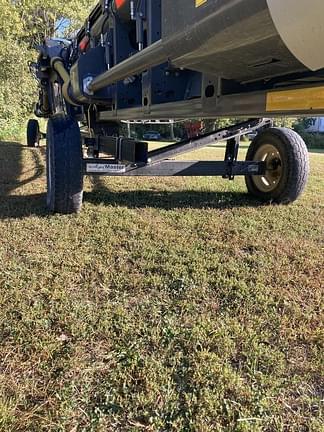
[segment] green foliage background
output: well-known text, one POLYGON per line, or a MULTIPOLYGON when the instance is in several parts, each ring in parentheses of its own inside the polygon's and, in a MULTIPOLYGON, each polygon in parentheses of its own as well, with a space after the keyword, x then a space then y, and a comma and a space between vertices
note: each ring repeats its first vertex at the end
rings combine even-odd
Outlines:
POLYGON ((78 28, 86 17, 94 2, 83 0, 50 0, 23 0, 19 1, 5 0, 0 0, 0 124, 0 138, 12 138, 18 136, 27 116, 32 111, 32 107, 35 100, 36 83, 30 74, 28 68, 28 61, 36 59, 35 45, 40 42, 46 37, 70 32, 78 28))

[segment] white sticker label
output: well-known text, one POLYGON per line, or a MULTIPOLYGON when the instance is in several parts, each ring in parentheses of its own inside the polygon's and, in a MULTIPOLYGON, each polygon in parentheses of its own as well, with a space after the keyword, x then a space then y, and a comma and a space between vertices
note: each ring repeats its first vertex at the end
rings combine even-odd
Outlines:
POLYGON ((110 174, 119 173, 125 173, 126 171, 126 165, 114 164, 92 163, 88 163, 86 167, 87 174, 88 173, 112 173, 110 174))

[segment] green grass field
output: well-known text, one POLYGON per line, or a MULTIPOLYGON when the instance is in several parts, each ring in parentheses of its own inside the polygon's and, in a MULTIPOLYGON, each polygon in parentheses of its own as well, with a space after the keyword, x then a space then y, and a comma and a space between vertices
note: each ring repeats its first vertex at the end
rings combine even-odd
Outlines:
MULTIPOLYGON (((48 216, 45 209, 44 149, 29 149, 17 143, 0 143, 0 432, 37 431, 179 431, 184 432, 239 431, 318 432, 323 430, 321 403, 323 399, 323 328, 322 301, 324 274, 324 154, 311 154, 312 174, 307 191, 297 203, 288 207, 260 205, 246 195, 243 178, 231 183, 215 178, 105 179, 87 179, 84 210, 80 216, 48 216)), ((221 158, 224 150, 211 147, 198 153, 201 158, 221 158)))

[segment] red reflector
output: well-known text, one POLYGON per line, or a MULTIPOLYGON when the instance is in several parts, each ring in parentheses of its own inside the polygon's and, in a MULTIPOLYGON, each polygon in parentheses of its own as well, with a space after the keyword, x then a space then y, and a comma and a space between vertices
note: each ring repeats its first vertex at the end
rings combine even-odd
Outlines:
POLYGON ((90 40, 88 36, 85 36, 81 41, 79 44, 79 48, 81 52, 84 52, 87 48, 90 40))
POLYGON ((125 5, 126 1, 127 0, 115 0, 115 2, 117 9, 118 9, 125 5))

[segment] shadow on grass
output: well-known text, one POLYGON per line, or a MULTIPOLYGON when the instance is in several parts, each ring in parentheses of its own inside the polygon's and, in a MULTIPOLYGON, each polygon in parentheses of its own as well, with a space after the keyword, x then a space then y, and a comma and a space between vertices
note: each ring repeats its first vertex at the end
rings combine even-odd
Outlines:
MULTIPOLYGON (((252 208, 262 206, 260 202, 254 200, 244 193, 224 192, 220 193, 214 192, 203 192, 191 190, 184 190, 177 192, 169 192, 145 190, 141 191, 131 191, 113 192, 100 190, 94 192, 86 193, 83 201, 96 205, 102 204, 108 206, 125 207, 130 209, 143 208, 154 208, 167 210, 180 209, 230 209, 242 207, 248 207, 252 208)), ((13 195, 4 197, 0 196, 0 219, 8 219, 6 218, 20 219, 31 216, 44 217, 48 217, 48 212, 45 203, 45 194, 41 193, 25 196, 13 195)))
POLYGON ((26 147, 16 142, 0 142, 0 219, 9 218, 20 218, 31 215, 45 215, 46 213, 44 202, 45 201, 44 194, 24 195, 13 195, 15 190, 38 179, 44 175, 45 170, 42 155, 44 149, 34 149, 26 147), (31 156, 31 162, 30 166, 24 166, 23 159, 24 152, 29 152, 31 156))
MULTIPOLYGON (((28 195, 14 194, 15 190, 43 176, 45 171, 43 160, 44 149, 31 149, 14 142, 0 142, 0 219, 12 218, 19 219, 31 216, 48 217, 45 202, 45 194, 39 193, 28 195), (24 166, 23 155, 24 151, 31 152, 32 162, 29 167, 24 166)), ((199 209, 207 208, 224 209, 242 207, 257 207, 261 204, 244 193, 228 192, 215 192, 188 190, 174 191, 165 191, 141 190, 113 192, 108 189, 100 178, 93 177, 94 191, 85 194, 85 202, 96 205, 100 204, 132 208, 144 208, 149 207, 169 210, 183 208, 192 208, 199 209)))
POLYGON ((16 142, 0 142, 0 197, 6 196, 16 189, 34 181, 43 176, 45 170, 41 155, 44 149, 37 149, 25 147, 16 142), (23 166, 23 152, 27 151, 31 153, 33 166, 30 170, 23 166), (20 179, 23 174, 27 178, 20 179))
POLYGON ((16 219, 21 219, 32 216, 43 217, 48 217, 48 212, 46 208, 46 198, 44 193, 38 193, 40 194, 26 195, 13 195, 5 197, 0 196, 0 220, 9 218, 16 219))
POLYGON ((206 208, 221 209, 226 209, 242 207, 255 207, 262 206, 262 203, 250 197, 247 193, 235 192, 216 192, 188 190, 174 191, 165 191, 139 190, 116 192, 110 191, 103 183, 100 178, 93 177, 94 191, 85 194, 84 201, 96 205, 102 204, 104 205, 117 206, 131 208, 146 208, 148 207, 169 210, 183 208, 187 208, 202 209, 206 208))

